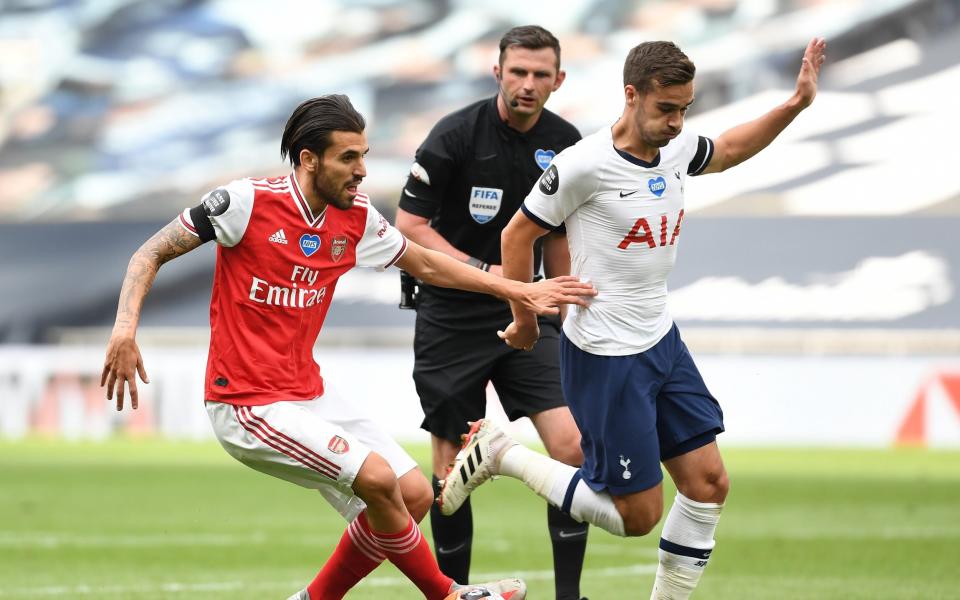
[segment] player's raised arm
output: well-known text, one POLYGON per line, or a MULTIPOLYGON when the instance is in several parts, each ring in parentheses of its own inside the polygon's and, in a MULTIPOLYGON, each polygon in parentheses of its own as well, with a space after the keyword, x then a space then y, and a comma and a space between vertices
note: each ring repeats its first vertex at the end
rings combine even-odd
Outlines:
POLYGON ((168 261, 192 250, 203 243, 199 237, 187 231, 179 222, 179 217, 161 229, 139 248, 130 259, 122 285, 115 323, 107 348, 105 361, 101 377, 101 386, 106 385, 107 400, 112 400, 116 391, 116 409, 122 411, 125 394, 125 384, 129 389, 132 409, 138 409, 138 395, 136 381, 136 372, 145 384, 149 381, 135 337, 143 302, 153 283, 160 267, 168 261))
POLYGON ((494 295, 516 304, 524 310, 537 314, 558 314, 558 307, 563 304, 588 305, 587 298, 596 294, 593 286, 568 276, 545 280, 534 283, 525 283, 502 278, 460 262, 442 253, 424 248, 412 242, 408 242, 408 248, 395 264, 402 269, 431 285, 460 289, 494 295))
POLYGON ((817 93, 817 84, 819 72, 825 58, 826 41, 822 38, 815 38, 806 46, 794 93, 789 100, 759 118, 728 130, 715 139, 715 148, 713 158, 704 173, 719 172, 737 165, 752 157, 771 143, 793 120, 798 114, 812 103, 817 93))

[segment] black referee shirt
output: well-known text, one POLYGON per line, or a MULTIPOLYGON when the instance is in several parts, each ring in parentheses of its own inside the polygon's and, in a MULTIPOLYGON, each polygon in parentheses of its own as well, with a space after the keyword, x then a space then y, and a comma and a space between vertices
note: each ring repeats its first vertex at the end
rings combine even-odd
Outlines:
MULTIPOLYGON (((544 108, 535 126, 523 134, 513 129, 500 119, 495 97, 477 102, 446 116, 437 123, 417 151, 415 161, 399 201, 399 207, 412 214, 430 219, 432 227, 456 248, 487 263, 501 265, 500 234, 555 155, 582 138, 573 125, 544 108)), ((418 316, 442 324, 485 327, 510 321, 510 312, 507 304, 488 295, 423 285, 418 316)), ((538 241, 535 250, 535 273, 540 269, 541 245, 538 241)))

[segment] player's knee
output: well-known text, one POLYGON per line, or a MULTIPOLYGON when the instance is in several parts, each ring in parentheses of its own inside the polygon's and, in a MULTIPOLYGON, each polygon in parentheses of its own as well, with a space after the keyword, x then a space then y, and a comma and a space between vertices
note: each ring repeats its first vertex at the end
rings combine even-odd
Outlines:
POLYGON ((424 476, 415 477, 409 474, 400 479, 401 492, 405 506, 413 518, 419 523, 425 516, 429 510, 434 500, 433 490, 430 484, 424 476))
POLYGON ((647 535, 654 529, 661 519, 662 513, 662 506, 653 506, 645 505, 643 506, 631 506, 627 511, 621 511, 621 516, 624 522, 624 529, 626 536, 634 537, 647 535))
POLYGON ((353 487, 358 496, 368 504, 376 506, 391 502, 396 498, 400 497, 399 485, 395 473, 385 459, 376 453, 371 452, 361 467, 354 482, 353 487))
POLYGON ((730 485, 728 474, 722 466, 716 469, 709 469, 693 480, 682 485, 677 484, 680 491, 686 497, 699 502, 723 503, 729 493, 730 485))
POLYGON ((718 503, 722 503, 725 501, 730 489, 730 484, 729 477, 724 468, 717 473, 710 475, 708 479, 708 482, 713 491, 714 502, 718 503))

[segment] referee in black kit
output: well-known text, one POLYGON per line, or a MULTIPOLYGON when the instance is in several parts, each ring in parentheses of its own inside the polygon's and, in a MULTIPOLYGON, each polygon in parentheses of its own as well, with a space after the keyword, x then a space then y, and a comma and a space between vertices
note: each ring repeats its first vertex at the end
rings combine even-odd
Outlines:
MULTIPOLYGON (((498 64, 493 67, 499 93, 441 118, 420 146, 399 203, 396 226, 406 236, 420 245, 442 252, 478 268, 501 274, 500 234, 555 155, 581 138, 576 128, 543 106, 564 81, 558 39, 540 26, 524 26, 511 29, 501 38, 498 64)), ((562 397, 559 367, 559 319, 540 319, 541 338, 530 352, 511 349, 496 334, 513 320, 508 304, 488 295, 422 285, 417 298, 414 379, 425 415, 422 427, 432 434, 434 493, 459 449, 461 435, 468 431, 467 423, 485 416, 487 383, 492 381, 509 419, 530 416, 550 456, 573 466, 581 465, 580 434, 562 397)), ((587 538, 587 527, 549 505, 547 519, 553 550, 557 600, 579 600, 579 584, 587 538)), ((468 581, 473 531, 472 514, 469 499, 455 515, 444 517, 435 504, 430 514, 437 559, 443 572, 457 581, 468 581)), ((536 246, 534 272, 539 271, 541 259, 546 277, 569 274, 569 256, 564 232, 558 231, 541 238, 536 246)))

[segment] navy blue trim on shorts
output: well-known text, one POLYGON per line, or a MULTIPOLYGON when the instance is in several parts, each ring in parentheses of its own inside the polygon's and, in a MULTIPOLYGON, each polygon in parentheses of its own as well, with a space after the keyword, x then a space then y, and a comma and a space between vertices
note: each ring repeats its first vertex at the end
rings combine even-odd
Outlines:
POLYGON ((669 450, 665 455, 661 456, 661 461, 668 460, 695 450, 708 444, 715 441, 717 434, 723 431, 714 429, 698 435, 678 444, 669 450))

